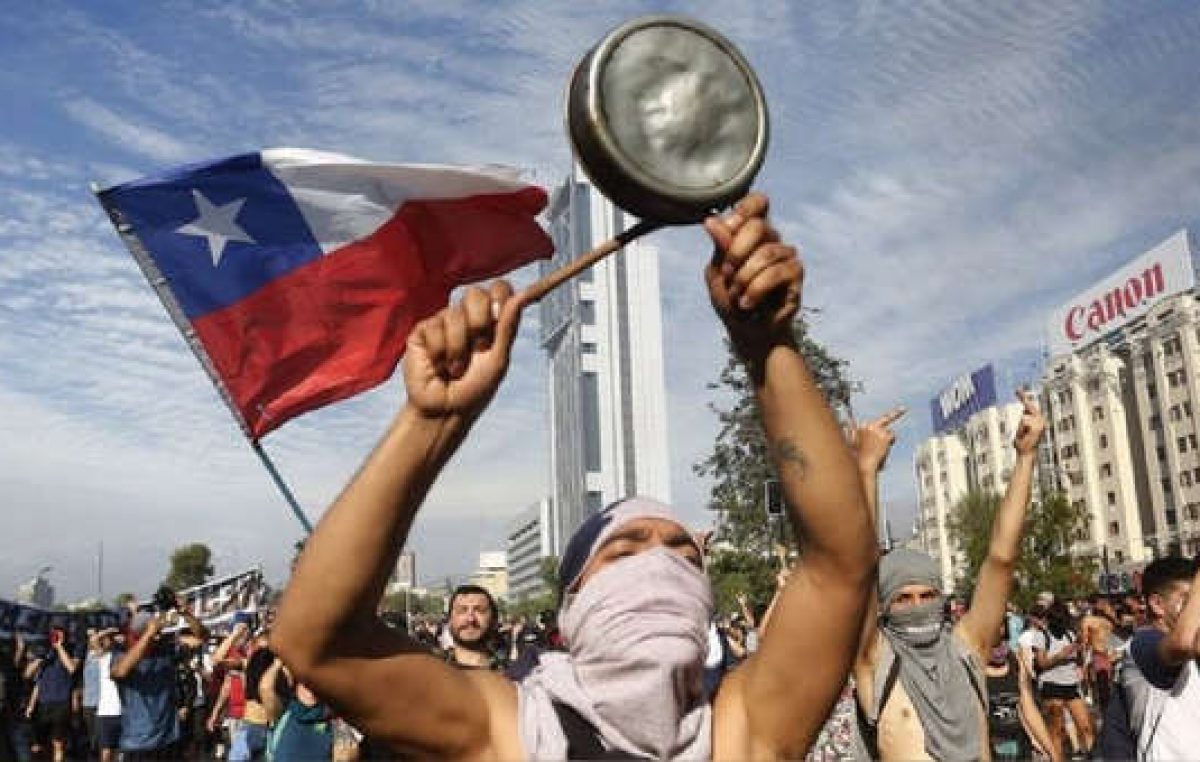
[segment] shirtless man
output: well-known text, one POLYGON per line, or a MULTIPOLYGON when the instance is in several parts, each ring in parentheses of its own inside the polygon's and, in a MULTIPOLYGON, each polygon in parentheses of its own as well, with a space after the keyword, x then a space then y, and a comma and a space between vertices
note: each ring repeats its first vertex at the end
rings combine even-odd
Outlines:
POLYGON ((1093 688, 1101 715, 1111 696, 1113 673, 1118 650, 1114 647, 1113 634, 1116 623, 1116 613, 1107 599, 1097 595, 1093 597, 1090 612, 1080 620, 1080 639, 1090 653, 1090 661, 1088 665, 1088 679, 1093 688))
POLYGON ((419 325, 410 336, 403 370, 409 399, 369 459, 324 517, 305 547, 280 608, 273 644, 291 669, 363 732, 415 756, 467 760, 561 759, 577 755, 560 707, 591 729, 596 754, 728 760, 802 758, 846 681, 874 579, 877 552, 860 479, 837 422, 796 347, 792 325, 799 305, 802 268, 794 248, 782 244, 766 218, 767 198, 754 194, 741 201, 730 216, 705 220, 716 249, 704 273, 712 302, 749 374, 791 519, 806 548, 756 653, 728 675, 710 704, 701 698, 701 677, 713 598, 695 541, 662 504, 627 499, 589 518, 568 544, 559 572, 562 599, 559 621, 569 652, 551 656, 518 686, 487 670, 457 670, 429 655, 408 636, 379 622, 373 612, 426 493, 486 407, 504 376, 524 301, 503 282, 467 290, 461 302, 419 325))
POLYGON ((857 698, 866 723, 865 733, 877 748, 877 756, 884 760, 965 760, 990 758, 983 668, 1000 631, 1019 554, 1023 525, 1029 501, 1037 445, 1046 425, 1030 393, 1018 392, 1024 409, 1014 441, 1017 457, 1008 488, 994 520, 988 554, 981 568, 970 608, 952 628, 945 620, 938 563, 924 554, 900 549, 889 553, 880 562, 878 602, 867 613, 854 672, 857 698))

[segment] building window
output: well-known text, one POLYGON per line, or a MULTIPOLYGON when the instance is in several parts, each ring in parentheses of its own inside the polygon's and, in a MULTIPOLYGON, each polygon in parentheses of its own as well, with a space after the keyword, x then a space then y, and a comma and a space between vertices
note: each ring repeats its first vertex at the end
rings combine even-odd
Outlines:
POLYGON ((1178 449, 1180 453, 1185 453, 1187 450, 1187 437, 1178 437, 1177 443, 1178 449))
POLYGON ((1169 410, 1169 417, 1171 421, 1179 421, 1181 418, 1181 411, 1179 405, 1172 405, 1169 410))
POLYGON ((1191 472, 1187 471, 1180 472, 1180 483, 1186 487, 1191 486, 1192 482, 1191 472))
POLYGON ((1197 448, 1197 434, 1188 434, 1187 438, 1190 448, 1194 450, 1197 448))
POLYGON ((1168 477, 1164 477, 1161 481, 1162 488, 1164 493, 1168 495, 1172 493, 1172 486, 1171 481, 1168 477))
POLYGON ((1157 395, 1156 384, 1151 383, 1146 386, 1147 396, 1151 399, 1155 399, 1157 395))
POLYGON ((1109 535, 1113 537, 1119 536, 1120 533, 1119 528, 1119 522, 1114 522, 1109 523, 1109 535))
POLYGON ((1177 524, 1177 512, 1173 509, 1167 509, 1165 512, 1165 516, 1167 525, 1174 528, 1177 524))
POLYGON ((1097 406, 1093 408, 1093 420, 1104 420, 1104 412, 1103 407, 1097 406))
POLYGON ((1112 467, 1110 463, 1106 463, 1101 465, 1100 472, 1101 477, 1112 477, 1112 467))
POLYGON ((1098 392, 1100 389, 1100 382, 1098 378, 1094 378, 1089 380, 1088 385, 1088 392, 1098 392))
POLYGON ((987 452, 981 452, 978 456, 978 464, 987 464, 987 452))
POLYGON ((1149 423, 1149 427, 1153 430, 1157 430, 1161 428, 1161 419, 1159 414, 1155 413, 1150 416, 1149 423))
POLYGON ((1192 503, 1185 506, 1185 515, 1189 521, 1196 521, 1200 516, 1200 511, 1198 509, 1196 504, 1192 503))
POLYGON ((584 353, 593 354, 597 352, 597 344, 594 342, 581 342, 581 351, 584 353))
POLYGON ((1185 417, 1192 418, 1192 408, 1189 400, 1185 400, 1182 404, 1183 413, 1185 417))
POLYGON ((1198 467, 1193 469, 1193 479, 1194 483, 1200 484, 1200 467, 1198 467))
POLYGON ((1107 501, 1109 506, 1113 506, 1116 505, 1116 496, 1115 492, 1109 491, 1107 494, 1107 501))
POLYGON ((1099 445, 1102 450, 1108 447, 1108 440, 1106 434, 1101 434, 1099 438, 1099 445))
POLYGON ((586 470, 595 472, 601 469, 600 419, 599 410, 599 395, 597 374, 593 372, 583 372, 580 378, 580 406, 582 430, 584 465, 586 470))
POLYGON ((1156 447, 1156 452, 1157 460, 1162 461, 1166 461, 1166 456, 1165 447, 1160 445, 1156 447))
POLYGON ((1146 373, 1151 373, 1153 370, 1153 362, 1151 353, 1146 353, 1143 357, 1143 367, 1146 373))
POLYGON ((595 325, 596 320, 595 303, 586 299, 579 302, 579 314, 581 324, 591 326, 595 325))
POLYGON ((1114 557, 1117 564, 1122 564, 1124 561, 1124 555, 1123 551, 1119 550, 1114 550, 1114 557))

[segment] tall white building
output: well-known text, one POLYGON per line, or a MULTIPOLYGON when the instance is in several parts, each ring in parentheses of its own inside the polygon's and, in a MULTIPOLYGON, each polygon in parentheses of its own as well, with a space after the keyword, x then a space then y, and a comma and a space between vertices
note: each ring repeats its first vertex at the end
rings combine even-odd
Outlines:
MULTIPOLYGON (((918 532, 923 549, 940 562, 943 589, 950 590, 966 571, 964 557, 957 551, 951 529, 956 504, 972 489, 1002 495, 1008 486, 1016 456, 1012 442, 1023 411, 1022 405, 1014 402, 1001 405, 993 404, 971 414, 958 425, 943 433, 934 435, 919 445, 914 456, 920 514, 918 532)), ((1038 499, 1038 480, 1034 478, 1034 499, 1038 499)))
POLYGON ((53 607, 55 600, 55 591, 53 585, 45 578, 43 569, 34 578, 19 586, 17 590, 16 598, 18 602, 25 603, 45 609, 49 609, 53 607))
POLYGON ((524 509, 510 522, 507 529, 507 554, 509 595, 511 600, 518 601, 523 598, 534 597, 546 591, 542 583, 541 570, 543 559, 560 555, 554 536, 555 525, 551 500, 544 498, 524 509))
POLYGON ((1089 513, 1088 531, 1079 536, 1072 551, 1097 556, 1110 570, 1134 568, 1158 555, 1200 553, 1200 448, 1195 418, 1200 404, 1200 295, 1196 292, 1193 251, 1187 231, 1180 231, 1057 309, 1046 324, 1052 358, 1045 371, 1058 478, 1069 499, 1089 513))
MULTIPOLYGON (((669 464, 657 249, 638 240, 547 296, 541 303, 541 341, 549 359, 551 484, 556 541, 564 544, 585 518, 615 500, 637 494, 670 501, 669 464)), ((552 195, 547 213, 557 253, 542 266, 545 271, 553 270, 625 230, 635 221, 604 198, 581 172, 576 171, 552 195)))
POLYGON ((477 568, 470 578, 471 584, 477 585, 487 590, 496 599, 506 598, 508 594, 508 577, 506 553, 502 551, 484 551, 479 553, 477 568))

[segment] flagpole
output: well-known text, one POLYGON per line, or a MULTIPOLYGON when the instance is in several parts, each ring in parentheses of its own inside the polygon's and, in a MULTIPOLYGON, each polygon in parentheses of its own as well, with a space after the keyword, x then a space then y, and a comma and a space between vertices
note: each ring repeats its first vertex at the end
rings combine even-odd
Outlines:
POLYGON ((311 534, 313 530, 312 524, 305 514, 291 491, 280 475, 271 459, 262 447, 259 441, 251 439, 249 444, 268 472, 306 533, 311 534))
POLYGON ((107 203, 99 185, 93 182, 89 187, 104 210, 118 235, 138 265, 147 281, 157 295, 172 321, 183 336, 249 443, 307 534, 312 532, 312 526, 273 463, 253 434, 216 369, 215 365, 202 344, 165 278, 119 209, 107 203))

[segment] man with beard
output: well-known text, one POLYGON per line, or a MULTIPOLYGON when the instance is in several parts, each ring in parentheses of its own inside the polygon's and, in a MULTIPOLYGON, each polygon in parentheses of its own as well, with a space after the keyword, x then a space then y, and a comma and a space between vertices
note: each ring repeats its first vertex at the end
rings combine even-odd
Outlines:
POLYGON ((1031 394, 1022 391, 1017 393, 1024 407, 1014 440, 1017 456, 1008 488, 997 510, 987 555, 980 570, 969 610, 953 627, 945 619, 938 562, 923 553, 901 549, 886 554, 879 564, 878 619, 873 608, 867 615, 854 675, 864 734, 882 760, 968 760, 988 758, 987 701, 983 671, 1003 622, 1021 542, 1022 528, 1029 502, 1037 446, 1046 425, 1031 394))
POLYGON ((448 628, 453 643, 446 653, 446 662, 461 668, 502 670, 506 666, 501 654, 495 651, 493 642, 496 631, 498 612, 494 599, 485 588, 475 585, 462 585, 455 589, 449 601, 448 628))
POLYGON ((275 645, 295 674, 340 708, 355 726, 408 754, 464 760, 608 757, 727 759, 802 758, 838 695, 853 657, 874 574, 877 553, 860 477, 834 417, 797 348, 793 326, 799 303, 802 268, 794 248, 783 244, 766 219, 767 199, 757 193, 742 200, 731 214, 704 222, 716 248, 705 272, 711 301, 748 373, 793 524, 804 545, 804 560, 794 571, 758 651, 727 677, 710 704, 701 697, 701 677, 713 598, 696 542, 667 506, 642 498, 620 502, 586 521, 567 545, 559 573, 562 596, 559 623, 568 651, 544 656, 538 668, 518 686, 487 670, 456 670, 428 655, 406 635, 380 624, 373 612, 427 490, 492 398, 506 371, 524 299, 503 282, 467 290, 460 303, 421 323, 409 337, 404 366, 408 402, 365 465, 326 515, 306 546, 280 608, 275 645))

